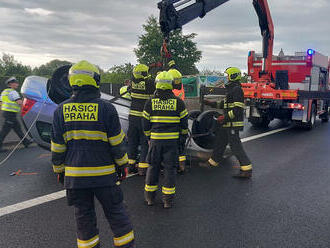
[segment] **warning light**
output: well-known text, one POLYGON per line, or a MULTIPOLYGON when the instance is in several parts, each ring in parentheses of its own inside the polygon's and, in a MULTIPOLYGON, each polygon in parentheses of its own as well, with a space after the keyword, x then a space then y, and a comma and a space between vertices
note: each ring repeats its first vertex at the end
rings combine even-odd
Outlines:
POLYGON ((308 55, 312 55, 316 52, 312 49, 308 49, 307 52, 308 55))

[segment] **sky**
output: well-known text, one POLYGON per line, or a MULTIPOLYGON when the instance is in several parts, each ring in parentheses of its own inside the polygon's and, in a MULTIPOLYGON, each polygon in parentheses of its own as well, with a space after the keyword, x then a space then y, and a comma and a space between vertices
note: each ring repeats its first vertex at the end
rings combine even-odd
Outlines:
MULTIPOLYGON (((0 53, 8 53, 14 56, 16 60, 32 67, 39 66, 54 59, 67 60, 74 62, 85 59, 106 69, 129 62, 136 64, 136 59, 133 49, 137 47, 138 38, 143 32, 142 26, 150 15, 158 16, 157 1, 151 0, 97 0, 93 1, 81 0, 0 0, 0 53)), ((196 19, 182 28, 184 33, 197 33, 196 40, 198 49, 202 51, 202 59, 196 66, 201 70, 205 69, 221 71, 230 66, 236 66, 246 70, 248 50, 254 50, 261 53, 262 46, 260 31, 256 14, 252 5, 252 0, 231 0, 210 12, 202 19, 196 19)), ((297 51, 305 51, 310 47, 330 57, 330 0, 268 0, 275 28, 274 54, 278 54, 282 47, 285 54, 292 54, 297 51)))

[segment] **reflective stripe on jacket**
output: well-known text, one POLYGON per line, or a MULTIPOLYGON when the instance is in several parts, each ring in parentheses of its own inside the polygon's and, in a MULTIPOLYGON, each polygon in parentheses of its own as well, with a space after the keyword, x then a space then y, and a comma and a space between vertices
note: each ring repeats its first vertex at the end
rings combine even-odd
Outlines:
POLYGON ((225 99, 222 101, 217 103, 217 107, 221 109, 224 109, 225 120, 225 124, 222 126, 225 128, 231 128, 237 130, 243 130, 244 124, 244 110, 245 106, 244 101, 244 95, 243 91, 239 82, 231 82, 226 88, 227 91, 225 99))
POLYGON ((92 93, 90 97, 81 102, 79 97, 74 97, 59 105, 54 114, 52 130, 52 140, 51 145, 53 168, 55 173, 65 172, 65 188, 73 189, 112 186, 117 182, 116 167, 121 166, 128 163, 128 158, 125 149, 125 135, 121 128, 117 111, 112 104, 96 97, 92 93))
POLYGON ((20 105, 15 101, 10 100, 9 95, 12 91, 16 91, 13 89, 10 88, 3 90, 1 94, 1 102, 2 100, 1 110, 6 111, 12 112, 16 112, 16 113, 20 111, 20 105))
POLYGON ((171 90, 157 90, 156 95, 146 103, 143 113, 143 126, 145 135, 153 140, 165 141, 166 140, 177 140, 181 137, 186 138, 188 131, 188 112, 183 101, 175 96, 171 90))

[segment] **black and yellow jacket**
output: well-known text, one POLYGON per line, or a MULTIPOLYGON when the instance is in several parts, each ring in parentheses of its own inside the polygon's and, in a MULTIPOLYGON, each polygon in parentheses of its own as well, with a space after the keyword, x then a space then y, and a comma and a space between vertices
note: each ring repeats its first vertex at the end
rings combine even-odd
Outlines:
POLYGON ((177 142, 180 137, 181 141, 186 139, 188 132, 188 112, 183 101, 175 96, 171 90, 157 90, 155 96, 146 102, 143 113, 143 124, 144 132, 147 137, 152 140, 161 141, 173 141, 177 142))
POLYGON ((138 117, 142 117, 143 109, 146 102, 148 100, 153 96, 155 90, 155 86, 154 81, 150 78, 152 77, 148 77, 145 79, 136 79, 133 77, 132 79, 131 90, 130 92, 132 100, 129 114, 130 118, 138 117))
POLYGON ((242 131, 244 127, 244 106, 245 108, 244 99, 244 95, 243 91, 239 82, 229 82, 229 83, 226 87, 226 96, 224 100, 216 103, 214 107, 216 107, 220 109, 224 109, 225 122, 223 125, 224 128, 229 128, 242 131))
POLYGON ((53 168, 55 173, 65 172, 65 179, 64 186, 68 189, 87 188, 111 186, 115 185, 117 179, 116 166, 122 166, 128 163, 128 159, 125 150, 125 135, 121 127, 117 111, 112 104, 104 100, 100 99, 100 91, 93 88, 88 90, 80 90, 74 93, 72 98, 59 105, 54 114, 52 130, 52 138, 51 145, 53 168))

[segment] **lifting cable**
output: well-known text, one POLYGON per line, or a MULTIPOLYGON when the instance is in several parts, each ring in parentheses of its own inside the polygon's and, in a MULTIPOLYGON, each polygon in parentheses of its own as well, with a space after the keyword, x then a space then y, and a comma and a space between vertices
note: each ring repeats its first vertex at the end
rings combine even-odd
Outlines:
POLYGON ((36 117, 33 121, 31 125, 28 129, 23 137, 19 142, 10 152, 0 163, 0 168, 4 165, 7 160, 11 157, 18 148, 19 146, 28 135, 30 131, 35 124, 38 119, 39 116, 46 102, 49 98, 49 94, 51 87, 51 83, 47 92, 47 97, 42 103, 42 105, 36 117))

